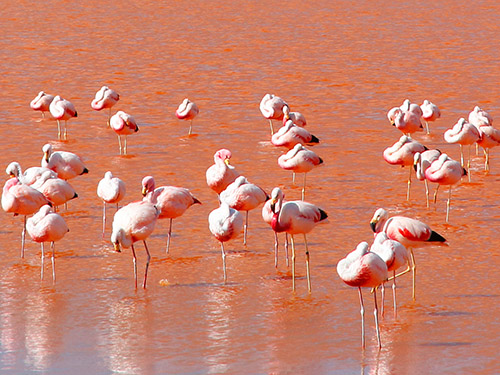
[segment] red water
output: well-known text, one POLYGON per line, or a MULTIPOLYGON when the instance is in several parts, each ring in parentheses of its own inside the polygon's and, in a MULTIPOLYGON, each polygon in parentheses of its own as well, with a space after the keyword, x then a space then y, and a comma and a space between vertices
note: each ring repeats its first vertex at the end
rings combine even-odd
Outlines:
MULTIPOLYGON (((44 143, 81 155, 91 173, 70 181, 80 195, 62 212, 71 231, 56 246, 57 283, 53 285, 50 276, 40 281, 40 246, 28 240, 25 259, 19 258, 22 218, 0 214, 2 253, 0 268, 0 372, 8 374, 48 373, 53 374, 257 373, 364 374, 499 374, 499 255, 500 150, 492 149, 491 172, 484 173, 482 155, 472 158, 472 182, 463 181, 454 189, 449 224, 445 224, 446 194, 443 190, 435 207, 425 208, 423 184, 413 182, 411 203, 406 203, 406 170, 384 163, 381 152, 401 136, 385 117, 387 110, 408 98, 419 105, 426 98, 440 106, 443 117, 431 125, 431 135, 417 134, 415 139, 459 159, 459 146, 445 144, 441 134, 478 104, 495 118, 500 118, 498 79, 500 7, 497 1, 369 2, 332 1, 248 2, 243 1, 193 2, 120 1, 75 3, 58 1, 4 2, 0 18, 2 27, 0 71, 2 135, 0 166, 16 160, 25 168, 40 164, 44 143), (228 284, 223 286, 220 247, 208 230, 208 213, 218 206, 216 195, 206 187, 204 171, 213 163, 213 153, 224 146, 233 152, 232 162, 243 175, 269 192, 280 185, 289 199, 300 199, 300 183, 292 186, 290 173, 279 169, 276 160, 283 151, 269 145, 269 125, 259 112, 259 102, 266 92, 277 94, 306 116, 309 130, 322 140, 314 149, 326 163, 309 174, 306 198, 329 213, 329 223, 317 227, 307 236, 311 253, 312 293, 307 293, 303 245, 298 237, 297 292, 291 291, 291 275, 282 258, 277 270, 274 266, 272 230, 260 219, 260 209, 251 212, 248 246, 242 246, 242 237, 227 244, 228 284), (381 322, 382 350, 376 348, 372 296, 365 290, 367 349, 362 351, 358 295, 338 278, 335 264, 360 242, 373 239, 368 222, 377 207, 421 219, 448 239, 448 247, 427 247, 416 251, 418 270, 416 303, 411 300, 411 276, 399 279, 399 315, 395 320, 389 302, 381 322), (134 290, 131 252, 115 253, 109 242, 110 221, 104 241, 101 237, 101 203, 96 194, 97 183, 108 169, 127 183, 126 203, 140 198, 141 177, 152 173, 159 185, 187 186, 204 205, 191 207, 181 218, 174 220, 170 255, 164 254, 168 222, 160 221, 148 244, 153 255, 148 290, 134 290), (106 113, 91 110, 90 102, 102 84, 117 90, 122 97, 114 110, 124 110, 139 121, 140 132, 129 137, 129 157, 119 157, 117 137, 106 125, 106 113), (29 109, 29 103, 41 89, 74 102, 79 116, 69 121, 69 141, 57 142, 56 123, 29 109), (201 112, 192 125, 195 136, 187 137, 188 123, 176 120, 174 111, 185 97, 197 103, 201 112)), ((140 273, 146 261, 142 244, 137 244, 140 273)))

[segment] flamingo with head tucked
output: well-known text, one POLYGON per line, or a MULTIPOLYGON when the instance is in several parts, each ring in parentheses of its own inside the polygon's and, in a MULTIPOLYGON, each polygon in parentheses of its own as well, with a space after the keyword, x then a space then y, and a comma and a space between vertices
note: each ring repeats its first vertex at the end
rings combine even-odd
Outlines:
POLYGON ((284 107, 289 105, 281 98, 273 94, 265 94, 260 103, 259 107, 262 114, 265 118, 269 120, 270 127, 271 131, 271 137, 274 133, 272 120, 283 120, 284 116, 284 107))
POLYGON ((73 153, 65 151, 53 151, 51 144, 45 144, 42 148, 44 155, 41 162, 41 166, 52 170, 57 173, 57 176, 62 179, 67 180, 89 172, 82 160, 79 156, 73 153))
POLYGON ((115 204, 118 211, 118 204, 124 197, 126 193, 126 189, 125 184, 120 178, 113 176, 111 171, 107 171, 104 176, 104 178, 99 181, 97 189, 97 194, 103 201, 103 238, 104 238, 106 219, 106 204, 115 204))
POLYGON ((422 117, 425 123, 426 127, 427 134, 430 134, 429 126, 428 122, 433 121, 441 117, 441 113, 440 110, 437 105, 436 105, 428 100, 424 100, 422 105, 420 106, 422 113, 422 117))
POLYGON ((434 161, 438 159, 441 154, 441 151, 436 149, 430 149, 432 150, 427 150, 422 153, 418 152, 414 154, 414 167, 416 176, 419 181, 424 181, 426 198, 426 207, 429 208, 429 193, 428 182, 425 176, 425 172, 434 161))
POLYGON ((233 182, 239 176, 239 172, 235 168, 234 166, 230 165, 230 159, 232 155, 228 149, 219 149, 214 155, 214 164, 207 169, 206 173, 206 177, 207 185, 218 194, 219 194, 228 187, 227 186, 233 182))
POLYGON ((109 110, 107 124, 109 127, 109 122, 111 115, 111 109, 119 100, 119 94, 115 91, 106 86, 102 86, 97 92, 94 99, 92 100, 91 105, 92 108, 97 111, 108 108, 109 110))
POLYGON ((127 155, 127 136, 134 133, 139 131, 138 125, 134 117, 122 111, 119 111, 110 118, 110 127, 114 130, 118 137, 119 143, 120 155, 127 155), (121 137, 125 138, 124 139, 123 149, 121 137))
POLYGON ((77 112, 73 104, 69 101, 60 97, 59 95, 56 95, 50 104, 49 109, 52 116, 57 120, 58 128, 58 139, 61 139, 61 132, 64 134, 62 139, 67 140, 67 120, 77 116, 77 112), (61 129, 60 121, 64 121, 64 125, 63 132, 61 129))
POLYGON ((54 212, 57 211, 57 207, 63 204, 65 204, 70 200, 74 199, 78 197, 78 195, 75 190, 67 181, 57 177, 53 177, 53 171, 49 170, 43 173, 35 183, 31 186, 42 193, 52 204, 54 208, 54 212))
POLYGON ((284 105, 286 106, 283 106, 283 116, 284 114, 283 121, 283 125, 284 125, 290 120, 296 125, 300 127, 305 127, 307 124, 305 117, 299 112, 290 112, 288 105, 284 105))
POLYGON ((489 156, 490 149, 500 145, 500 131, 492 126, 484 124, 479 126, 478 128, 480 136, 479 140, 476 142, 479 146, 483 147, 485 156, 485 162, 484 166, 486 172, 490 170, 489 161, 490 157, 489 156))
POLYGON ((289 119, 276 133, 274 133, 271 139, 271 143, 276 146, 281 147, 285 147, 289 149, 293 148, 296 144, 309 145, 313 145, 319 143, 319 139, 315 136, 305 129, 296 125, 289 119))
POLYGON ((199 108, 198 107, 195 103, 190 101, 189 99, 185 98, 181 104, 180 104, 175 113, 178 119, 186 120, 190 120, 190 125, 188 133, 188 135, 192 135, 192 125, 193 119, 197 116, 199 112, 199 108))
POLYGON ((44 112, 50 112, 50 105, 52 101, 54 98, 54 96, 46 93, 44 91, 40 91, 36 97, 30 102, 30 106, 33 110, 37 110, 42 112, 42 118, 45 118, 44 112))
MULTIPOLYGON (((465 167, 464 163, 463 146, 467 145, 469 146, 467 168, 470 172, 470 149, 471 145, 477 142, 480 138, 479 128, 468 122, 464 118, 460 118, 456 124, 452 128, 445 131, 444 134, 444 138, 447 143, 457 143, 460 145, 461 163, 462 166, 465 167)), ((470 173, 469 174, 469 182, 470 180, 470 173)))

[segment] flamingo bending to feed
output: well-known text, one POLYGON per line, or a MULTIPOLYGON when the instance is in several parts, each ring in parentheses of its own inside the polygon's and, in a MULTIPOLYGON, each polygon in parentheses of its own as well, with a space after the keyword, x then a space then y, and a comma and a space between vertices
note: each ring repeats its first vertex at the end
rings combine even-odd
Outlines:
POLYGON ((119 100, 119 94, 115 91, 106 86, 102 86, 97 92, 94 99, 92 100, 91 105, 92 108, 97 111, 108 108, 109 110, 107 123, 108 127, 109 125, 111 114, 111 109, 119 100))
POLYGON ((240 212, 232 208, 226 203, 222 201, 219 207, 211 212, 208 218, 210 231, 221 244, 223 267, 223 279, 225 284, 227 280, 226 265, 226 254, 224 248, 224 243, 238 236, 243 228, 243 217, 240 212))
POLYGON ((137 261, 134 247, 134 243, 142 240, 147 254, 147 260, 142 288, 146 289, 146 285, 149 265, 151 257, 145 240, 152 234, 160 211, 152 203, 145 201, 139 201, 130 203, 120 209, 115 213, 112 226, 111 242, 113 243, 115 251, 120 252, 122 247, 127 248, 131 247, 132 251, 134 268, 135 287, 137 290, 137 261))
POLYGON ((273 125, 272 121, 273 119, 278 120, 283 120, 284 115, 283 111, 285 106, 288 107, 288 104, 281 98, 273 94, 265 94, 260 103, 259 107, 262 114, 265 118, 269 120, 270 127, 271 131, 271 137, 274 133, 273 125))
POLYGON ((311 284, 309 258, 310 258, 307 242, 306 234, 310 232, 319 222, 325 222, 328 216, 326 212, 313 204, 302 201, 291 201, 283 202, 283 196, 278 189, 273 189, 273 195, 271 198, 271 209, 273 213, 271 224, 272 229, 276 232, 286 232, 291 235, 292 255, 292 288, 295 292, 295 255, 294 234, 303 234, 304 238, 306 259, 306 267, 308 286, 308 291, 311 292, 311 284))
POLYGON ((285 125, 288 120, 290 120, 296 125, 301 127, 305 127, 307 124, 305 117, 301 113, 297 112, 290 112, 288 105, 284 105, 282 111, 283 109, 283 116, 284 114, 283 121, 283 125, 285 125))
POLYGON ((145 176, 142 181, 142 195, 144 196, 143 200, 154 204, 158 209, 160 211, 159 218, 170 218, 166 252, 169 253, 169 249, 172 229, 172 223, 173 219, 181 216, 188 208, 194 204, 202 204, 199 200, 192 195, 188 189, 174 186, 162 186, 155 189, 155 179, 151 176, 145 176))
POLYGON ((42 149, 44 155, 41 162, 41 166, 52 170, 57 173, 58 177, 64 180, 71 179, 83 174, 90 173, 79 156, 73 153, 64 151, 53 151, 51 144, 45 144, 42 149))
POLYGON ((422 113, 422 117, 424 120, 426 127, 427 134, 431 134, 430 133, 428 122, 433 121, 441 117, 441 113, 438 107, 433 103, 428 100, 424 100, 422 105, 420 106, 422 113))
POLYGON ((197 116, 199 112, 199 108, 198 107, 195 103, 190 101, 189 99, 185 98, 181 104, 180 104, 175 113, 178 119, 189 120, 190 120, 190 125, 188 133, 188 135, 192 135, 192 123, 193 119, 197 116))
POLYGON ((52 101, 54 98, 54 96, 46 93, 44 91, 40 91, 36 97, 30 102, 30 106, 33 110, 37 110, 42 112, 42 118, 45 118, 44 112, 50 112, 50 105, 52 101))
POLYGON ((230 159, 232 155, 230 151, 226 149, 219 149, 214 155, 214 164, 207 169, 206 173, 206 177, 207 185, 218 194, 219 194, 226 189, 228 185, 232 183, 239 175, 238 171, 230 164, 230 159))
POLYGON ((4 184, 1 200, 1 204, 4 211, 10 213, 14 213, 14 215, 23 215, 24 217, 23 223, 22 238, 21 258, 24 258, 25 236, 27 215, 33 214, 39 210, 39 208, 49 203, 46 197, 41 193, 35 189, 27 185, 20 182, 18 178, 14 177, 6 181, 5 186, 4 184))
POLYGON ((134 133, 139 131, 138 125, 135 119, 130 115, 122 111, 119 111, 110 118, 110 127, 114 130, 118 137, 120 153, 120 155, 127 155, 127 136, 134 133), (122 150, 122 143, 121 139, 122 135, 124 138, 124 145, 122 150))
MULTIPOLYGON (((271 207, 274 200, 276 203, 280 198, 283 203, 287 202, 284 199, 284 195, 280 188, 275 187, 271 193, 271 199, 267 200, 264 205, 262 209, 262 217, 265 222, 271 226, 272 221, 274 214, 271 207)), ((275 266, 277 269, 278 263, 278 232, 273 230, 275 238, 275 266)), ((288 257, 288 239, 286 231, 285 233, 285 247, 286 261, 287 267, 289 262, 288 257)))
POLYGON ((285 147, 289 149, 293 148, 296 144, 311 145, 319 143, 319 139, 315 136, 305 129, 296 125, 289 119, 278 131, 279 132, 274 133, 271 139, 271 143, 276 146, 281 147, 285 147))
POLYGON ((227 187, 220 195, 220 201, 227 203, 230 207, 239 211, 246 211, 246 218, 244 226, 244 240, 243 244, 246 245, 248 226, 248 221, 249 211, 254 209, 269 199, 269 197, 263 189, 256 185, 251 183, 243 176, 238 176, 236 180, 227 187))
POLYGON ((113 177, 111 171, 107 171, 104 176, 98 184, 97 190, 97 194, 103 201, 103 239, 104 237, 106 221, 106 204, 115 204, 118 211, 118 204, 124 197, 126 193, 126 189, 125 184, 122 180, 117 177, 113 177))
POLYGON ((52 204, 54 208, 54 212, 57 211, 57 207, 63 204, 65 204, 70 200, 74 199, 78 197, 78 195, 73 187, 65 180, 61 179, 57 177, 52 177, 53 171, 50 170, 43 173, 37 181, 37 182, 32 185, 31 186, 42 193, 52 204))
MULTIPOLYGON (((347 285, 358 288, 361 309, 362 335, 362 347, 365 348, 364 310, 364 306, 361 288, 364 287, 376 288, 387 280, 388 276, 388 271, 386 263, 380 256, 375 253, 369 251, 369 246, 367 242, 362 242, 356 246, 355 250, 350 253, 344 258, 339 261, 337 265, 337 272, 340 277, 347 285)), ((381 343, 379 326, 378 321, 378 311, 376 293, 374 291, 374 312, 378 344, 381 349, 381 343)))
POLYGON ((50 104, 49 109, 52 116, 57 120, 58 128, 58 139, 61 139, 61 128, 60 121, 64 120, 63 139, 66 140, 67 138, 67 120, 73 117, 77 117, 77 112, 73 104, 69 101, 60 97, 59 95, 56 95, 50 104))
MULTIPOLYGON (((471 145, 477 142, 480 138, 479 128, 468 122, 464 118, 460 118, 453 128, 449 129, 444 132, 444 138, 447 143, 457 143, 460 145, 461 165, 465 168, 464 161, 463 146, 467 145, 469 146, 467 168, 470 172, 470 149, 471 145)), ((470 174, 469 175, 469 182, 470 180, 470 174)))
POLYGON ((295 173, 304 173, 303 187, 302 192, 302 200, 306 199, 305 198, 306 182, 306 175, 309 171, 323 163, 323 160, 314 152, 309 150, 300 144, 296 144, 293 149, 289 150, 286 154, 281 155, 278 159, 278 165, 283 169, 287 170, 291 170, 295 173))
POLYGON ((413 248, 421 246, 428 243, 443 243, 447 240, 443 236, 432 230, 427 224, 415 219, 403 216, 393 216, 389 218, 388 212, 382 208, 378 208, 374 214, 370 222, 370 226, 374 233, 385 232, 390 239, 397 241, 404 245, 410 251, 411 265, 404 271, 394 277, 398 277, 412 270, 413 281, 412 286, 412 294, 413 300, 415 300, 416 270, 415 258, 413 252, 413 248))
POLYGON ((50 242, 52 255, 51 255, 53 283, 55 283, 56 279, 55 266, 55 242, 63 238, 69 230, 63 217, 53 211, 49 205, 43 205, 38 212, 27 220, 26 228, 32 240, 41 244, 42 253, 41 256, 41 279, 43 279, 44 271, 44 242, 50 242))
POLYGON ((31 185, 36 182, 38 178, 42 176, 43 173, 48 171, 51 172, 50 177, 54 178, 58 177, 56 172, 55 172, 50 169, 43 167, 31 167, 23 172, 19 163, 17 162, 11 162, 6 169, 6 173, 11 177, 17 177, 21 183, 31 185))
POLYGON ((419 181, 424 181, 426 198, 426 207, 429 208, 429 191, 428 184, 427 180, 425 176, 425 172, 435 160, 437 160, 441 154, 441 151, 436 149, 430 149, 432 150, 427 150, 422 153, 418 152, 414 154, 414 167, 416 176, 419 181))
POLYGON ((420 152, 420 153, 424 152, 427 148, 418 142, 414 140, 409 136, 403 135, 393 146, 386 148, 383 152, 383 156, 385 161, 392 165, 409 166, 409 172, 407 192, 407 201, 411 200, 410 199, 410 193, 411 179, 412 169, 414 162, 414 157, 415 153, 420 152))

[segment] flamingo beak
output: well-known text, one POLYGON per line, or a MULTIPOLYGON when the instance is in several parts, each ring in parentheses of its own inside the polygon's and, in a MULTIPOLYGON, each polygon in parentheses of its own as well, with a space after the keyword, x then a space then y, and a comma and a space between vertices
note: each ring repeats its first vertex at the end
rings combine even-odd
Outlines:
POLYGON ((224 162, 228 167, 230 165, 230 161, 228 157, 227 159, 224 160, 224 162))
POLYGON ((121 252, 120 245, 119 243, 113 243, 114 249, 116 252, 121 252))
POLYGON ((47 152, 45 152, 44 155, 44 159, 48 162, 49 161, 49 157, 47 152))
POLYGON ((147 195, 147 192, 146 187, 143 187, 142 190, 142 195, 143 197, 147 195))
POLYGON ((371 221, 370 224, 370 226, 373 232, 375 233, 376 231, 376 227, 377 221, 371 221))

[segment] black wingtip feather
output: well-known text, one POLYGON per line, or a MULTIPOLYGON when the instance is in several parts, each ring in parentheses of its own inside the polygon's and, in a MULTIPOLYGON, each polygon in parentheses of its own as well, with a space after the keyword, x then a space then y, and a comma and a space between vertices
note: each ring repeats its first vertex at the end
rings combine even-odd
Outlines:
POLYGON ((324 220, 328 218, 328 215, 324 210, 320 209, 319 208, 321 216, 320 217, 320 221, 324 220))
POLYGON ((446 242, 446 239, 442 236, 436 232, 434 231, 432 231, 431 235, 428 241, 433 242, 446 242))

